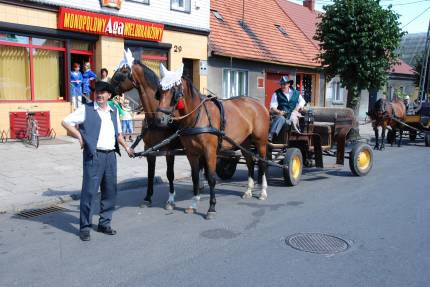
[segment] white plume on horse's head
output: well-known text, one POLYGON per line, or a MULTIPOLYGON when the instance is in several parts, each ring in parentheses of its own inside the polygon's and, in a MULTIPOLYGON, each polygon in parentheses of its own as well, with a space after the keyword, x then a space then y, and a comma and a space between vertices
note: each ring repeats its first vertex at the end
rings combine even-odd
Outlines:
POLYGON ((124 67, 125 66, 131 67, 135 59, 134 58, 130 49, 129 48, 126 50, 124 50, 124 55, 117 67, 114 69, 115 71, 124 67))
POLYGON ((160 71, 161 81, 160 83, 163 90, 167 90, 176 85, 182 84, 181 83, 181 82, 183 71, 184 66, 182 62, 181 65, 179 69, 175 71, 171 71, 167 70, 163 64, 160 64, 160 71))

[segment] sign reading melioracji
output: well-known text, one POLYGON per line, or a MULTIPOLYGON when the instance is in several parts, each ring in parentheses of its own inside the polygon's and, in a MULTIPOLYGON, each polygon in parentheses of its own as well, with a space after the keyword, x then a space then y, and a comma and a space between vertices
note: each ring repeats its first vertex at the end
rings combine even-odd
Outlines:
POLYGON ((143 21, 114 16, 72 9, 61 7, 59 11, 58 28, 61 29, 96 34, 117 37, 151 41, 161 42, 164 29, 164 25, 162 24, 143 21))

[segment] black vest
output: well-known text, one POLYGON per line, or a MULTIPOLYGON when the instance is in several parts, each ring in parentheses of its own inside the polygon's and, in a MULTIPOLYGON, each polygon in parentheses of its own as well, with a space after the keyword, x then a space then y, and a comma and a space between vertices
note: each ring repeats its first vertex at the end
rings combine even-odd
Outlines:
MULTIPOLYGON (((80 132, 84 142, 84 154, 93 156, 96 155, 97 145, 98 140, 101 127, 101 119, 96 109, 94 109, 94 103, 86 103, 85 106, 85 119, 83 123, 79 125, 80 132)), ((115 151, 120 154, 118 142, 117 109, 113 107, 113 111, 110 111, 111 119, 113 123, 115 134, 115 151)))
POLYGON ((289 89, 293 89, 293 94, 289 101, 287 97, 282 91, 282 89, 279 89, 275 91, 277 98, 278 105, 277 109, 279 110, 288 112, 289 114, 294 110, 298 103, 300 95, 298 91, 292 88, 289 89))

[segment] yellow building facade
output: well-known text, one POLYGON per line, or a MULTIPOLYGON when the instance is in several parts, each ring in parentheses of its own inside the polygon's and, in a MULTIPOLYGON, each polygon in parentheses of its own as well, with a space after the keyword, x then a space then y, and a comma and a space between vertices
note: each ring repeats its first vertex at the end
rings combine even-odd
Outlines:
MULTIPOLYGON (((164 25, 161 41, 149 41, 74 31, 67 31, 59 28, 61 19, 59 14, 62 7, 50 7, 33 5, 21 6, 14 4, 0 3, 0 134, 9 138, 17 138, 21 137, 27 111, 34 111, 43 124, 41 128, 41 136, 47 135, 51 129, 58 135, 65 135, 66 131, 61 126, 61 122, 72 110, 70 72, 75 63, 83 67, 86 62, 90 63, 94 72, 100 77, 100 69, 107 68, 110 77, 122 58, 124 49, 130 48, 134 55, 158 74, 160 62, 164 64, 170 69, 176 69, 183 63, 188 74, 197 88, 203 91, 207 88, 207 77, 201 68, 207 60, 208 33, 190 29, 164 25)), ((99 17, 110 17, 98 12, 99 17)), ((129 21, 140 21, 134 18, 129 21)))

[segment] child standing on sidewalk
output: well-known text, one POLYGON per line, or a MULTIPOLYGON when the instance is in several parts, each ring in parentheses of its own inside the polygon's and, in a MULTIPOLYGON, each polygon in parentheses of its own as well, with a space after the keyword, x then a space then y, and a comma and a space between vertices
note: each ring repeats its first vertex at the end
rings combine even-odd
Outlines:
POLYGON ((125 99, 124 100, 122 104, 122 109, 123 111, 122 116, 120 115, 123 130, 124 140, 126 140, 126 136, 128 133, 129 137, 129 141, 132 141, 133 125, 133 113, 130 106, 129 105, 129 100, 125 99))

